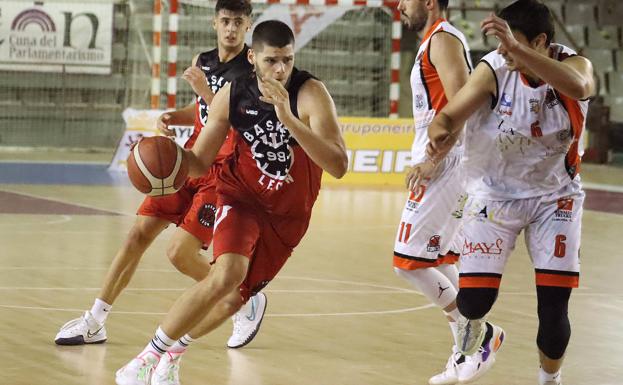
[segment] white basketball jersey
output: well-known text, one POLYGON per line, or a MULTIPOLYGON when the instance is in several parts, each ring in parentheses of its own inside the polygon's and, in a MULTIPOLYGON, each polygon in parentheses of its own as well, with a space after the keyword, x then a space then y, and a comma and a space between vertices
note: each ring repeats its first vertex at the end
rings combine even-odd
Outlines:
MULTIPOLYGON (((580 158, 583 152, 581 136, 584 130, 588 101, 579 101, 562 94, 544 82, 533 88, 519 71, 508 71, 503 57, 494 50, 481 60, 492 68, 497 82, 497 99, 484 106, 467 121, 466 128, 466 140, 464 158, 468 178, 467 193, 471 195, 496 200, 519 199, 533 197, 552 193, 579 177, 580 158)), ((552 59, 562 60, 576 53, 563 45, 551 44, 552 59)))
MULTIPOLYGON (((410 79, 413 98, 413 111, 415 130, 415 137, 412 147, 412 160, 414 165, 425 160, 425 149, 428 142, 427 130, 435 115, 448 103, 438 72, 430 60, 430 40, 435 33, 446 32, 457 38, 463 45, 464 56, 470 72, 472 68, 468 45, 463 34, 444 19, 440 18, 431 27, 424 36, 421 43, 411 72, 410 79)), ((458 152, 463 151, 459 143, 453 151, 458 152)))

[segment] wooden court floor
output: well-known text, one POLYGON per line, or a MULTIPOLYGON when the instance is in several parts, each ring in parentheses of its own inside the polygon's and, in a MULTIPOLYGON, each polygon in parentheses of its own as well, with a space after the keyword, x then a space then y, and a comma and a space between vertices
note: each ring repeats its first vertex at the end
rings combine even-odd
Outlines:
MULTIPOLYGON (((183 385, 422 385, 445 365, 450 349, 450 331, 441 313, 393 273, 391 266, 393 239, 405 195, 401 190, 324 189, 317 203, 309 232, 277 279, 267 287, 268 309, 260 333, 250 345, 237 351, 224 348, 231 329, 231 322, 194 344, 182 362, 181 377, 183 385)), ((0 225, 0 384, 15 385, 53 384, 72 385, 114 385, 114 372, 140 351, 152 335, 163 314, 191 280, 174 271, 163 253, 171 231, 165 232, 146 254, 133 281, 116 303, 107 323, 108 343, 81 347, 58 347, 52 342, 60 325, 89 308, 109 264, 131 224, 141 196, 128 187, 108 186, 0 184, 0 202, 4 202, 0 225)), ((583 223, 581 288, 573 292, 570 308, 572 335, 563 371, 564 385, 623 385, 623 288, 621 250, 623 215, 586 209, 583 223)), ((535 385, 538 365, 535 343, 537 322, 533 271, 521 239, 504 274, 501 294, 489 318, 504 328, 508 336, 493 368, 477 385, 535 385)), ((596 168, 592 181, 610 185, 611 191, 623 184, 621 169, 596 168)), ((615 196, 606 194, 593 198, 606 201, 615 196)))

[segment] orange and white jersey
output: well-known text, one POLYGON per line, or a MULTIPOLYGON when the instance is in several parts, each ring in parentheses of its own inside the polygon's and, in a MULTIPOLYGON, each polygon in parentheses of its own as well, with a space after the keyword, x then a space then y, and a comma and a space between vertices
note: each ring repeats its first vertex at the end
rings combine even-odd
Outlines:
MULTIPOLYGON (((497 80, 497 99, 479 109, 467 122, 464 159, 467 176, 467 191, 469 195, 496 200, 521 199, 553 193, 572 182, 576 177, 579 182, 580 159, 583 152, 582 138, 589 101, 579 101, 562 94, 544 82, 533 87, 519 71, 509 71, 502 56, 494 50, 481 59, 491 68, 497 80)), ((563 60, 576 52, 562 45, 552 44, 550 51, 552 59, 563 60)))
MULTIPOLYGON (((465 59, 470 72, 472 67, 467 41, 462 33, 443 18, 439 18, 431 27, 424 36, 420 45, 410 76, 410 80, 413 97, 413 110, 415 129, 415 137, 412 147, 412 160, 413 164, 419 163, 425 160, 425 149, 428 142, 427 129, 435 116, 448 102, 438 73, 430 58, 430 41, 433 35, 440 32, 446 32, 457 38, 462 43, 465 59)), ((462 151, 461 145, 457 145, 453 151, 462 151)))

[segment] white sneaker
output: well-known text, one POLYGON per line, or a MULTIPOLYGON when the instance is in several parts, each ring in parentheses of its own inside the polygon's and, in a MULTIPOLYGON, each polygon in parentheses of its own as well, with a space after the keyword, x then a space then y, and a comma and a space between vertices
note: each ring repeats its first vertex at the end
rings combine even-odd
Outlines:
POLYGON ((97 322, 88 310, 82 317, 71 320, 62 326, 55 338, 55 343, 59 345, 78 345, 103 343, 107 340, 106 331, 104 325, 97 322))
POLYGON ((180 385, 179 374, 179 367, 182 355, 182 353, 173 353, 167 352, 162 357, 151 377, 151 385, 180 385))
POLYGON ((159 362, 160 358, 154 352, 147 352, 141 356, 140 356, 133 359, 127 364, 116 372, 116 385, 150 385, 151 376, 159 362))
POLYGON ((251 342, 259 330, 267 305, 267 300, 265 294, 261 292, 249 299, 248 303, 243 306, 233 317, 234 326, 232 334, 226 343, 229 348, 239 348, 244 346, 251 342))
POLYGON ((458 378, 460 384, 466 384, 474 381, 481 377, 493 366, 497 352, 503 343, 505 337, 505 333, 503 329, 487 322, 486 324, 491 327, 492 333, 482 344, 476 353, 466 357, 465 362, 458 370, 458 378))
POLYGON ((476 353, 483 342, 487 330, 485 319, 470 320, 461 315, 457 321, 457 336, 460 343, 459 349, 464 355, 468 356, 476 353))
MULTIPOLYGON (((543 377, 545 377, 545 373, 541 368, 539 371, 539 385, 562 385, 562 376, 560 370, 558 372, 554 377, 553 379, 547 380, 543 377)), ((552 375, 547 376, 548 377, 552 375)))
POLYGON ((453 385, 458 383, 458 368, 465 363, 465 356, 461 354, 455 344, 452 349, 452 353, 449 358, 445 367, 444 371, 434 376, 429 379, 429 385, 453 385))

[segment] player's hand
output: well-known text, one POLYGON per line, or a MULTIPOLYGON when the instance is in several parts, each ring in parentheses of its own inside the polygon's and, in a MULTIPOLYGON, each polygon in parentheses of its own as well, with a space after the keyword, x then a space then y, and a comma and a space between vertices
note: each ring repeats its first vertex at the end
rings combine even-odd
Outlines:
POLYGON ((156 124, 158 131, 164 135, 169 136, 173 136, 175 135, 175 131, 169 128, 169 125, 172 124, 172 118, 173 118, 172 114, 167 112, 160 115, 158 119, 156 124))
POLYGON ((271 78, 260 78, 261 92, 260 100, 266 103, 271 104, 275 107, 275 111, 279 120, 283 122, 283 118, 288 114, 291 113, 289 97, 289 93, 279 81, 271 78))
POLYGON ((214 95, 209 84, 207 79, 204 73, 200 68, 195 66, 191 66, 184 71, 182 77, 192 88, 195 93, 200 96, 205 100, 210 100, 214 95))
POLYGON ((433 138, 429 138, 429 142, 426 147, 426 154, 427 158, 433 165, 437 165, 441 162, 454 146, 455 142, 450 134, 447 133, 433 138))
POLYGON ((494 36, 499 40, 498 53, 503 54, 512 53, 520 44, 515 38, 507 22, 492 13, 481 22, 481 29, 484 34, 488 36, 494 36))
POLYGON ((413 192, 416 192, 422 184, 426 181, 430 180, 434 172, 436 167, 432 162, 427 160, 427 161, 415 165, 408 170, 405 181, 407 189, 413 192))

